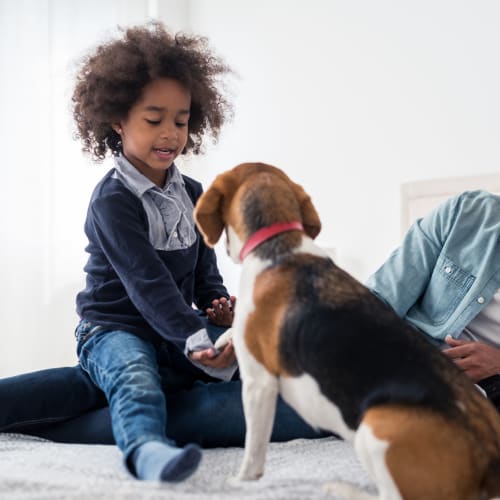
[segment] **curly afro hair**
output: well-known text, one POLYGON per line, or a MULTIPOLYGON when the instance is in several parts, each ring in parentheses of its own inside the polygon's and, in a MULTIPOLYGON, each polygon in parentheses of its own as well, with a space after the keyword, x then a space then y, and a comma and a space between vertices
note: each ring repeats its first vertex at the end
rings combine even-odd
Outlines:
POLYGON ((191 94, 191 103, 188 140, 184 152, 200 153, 204 136, 209 135, 216 142, 222 125, 231 114, 231 105, 223 94, 222 76, 232 73, 228 66, 209 49, 206 38, 177 33, 173 36, 160 22, 151 22, 146 25, 119 29, 123 37, 100 45, 90 54, 83 59, 72 97, 74 118, 77 126, 76 138, 81 139, 84 151, 90 154, 97 161, 103 160, 109 151, 116 156, 122 152, 120 137, 112 128, 111 124, 126 118, 130 109, 140 98, 144 87, 155 79, 168 77, 174 79, 183 85, 191 94))

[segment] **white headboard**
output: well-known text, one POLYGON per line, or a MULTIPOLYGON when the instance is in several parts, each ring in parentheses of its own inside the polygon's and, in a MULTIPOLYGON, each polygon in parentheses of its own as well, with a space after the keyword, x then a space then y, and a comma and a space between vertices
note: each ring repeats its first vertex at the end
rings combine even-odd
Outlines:
POLYGON ((425 215, 446 199, 467 190, 483 189, 492 192, 496 194, 500 194, 500 174, 482 174, 478 175, 418 181, 405 183, 401 185, 401 234, 404 235, 411 224, 417 219, 425 215))

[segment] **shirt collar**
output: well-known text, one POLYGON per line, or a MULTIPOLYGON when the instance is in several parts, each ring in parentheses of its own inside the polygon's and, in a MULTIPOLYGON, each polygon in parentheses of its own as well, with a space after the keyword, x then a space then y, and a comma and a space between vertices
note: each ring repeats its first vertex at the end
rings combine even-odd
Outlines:
POLYGON ((174 184, 184 185, 183 178, 175 164, 172 164, 167 171, 167 179, 163 189, 160 188, 154 183, 140 172, 122 155, 121 155, 114 158, 115 162, 115 169, 121 179, 138 197, 142 197, 146 191, 151 190, 151 189, 165 191, 169 185, 174 184))

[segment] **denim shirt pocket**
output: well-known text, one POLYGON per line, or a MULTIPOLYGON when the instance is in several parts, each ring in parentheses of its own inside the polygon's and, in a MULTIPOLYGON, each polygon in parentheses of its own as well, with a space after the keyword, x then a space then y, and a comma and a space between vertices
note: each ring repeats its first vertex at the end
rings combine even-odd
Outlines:
POLYGON ((460 267, 452 260, 445 255, 441 255, 438 260, 436 266, 433 271, 430 281, 420 301, 419 308, 421 313, 434 325, 441 325, 447 321, 470 289, 475 280, 475 276, 464 270, 460 267))

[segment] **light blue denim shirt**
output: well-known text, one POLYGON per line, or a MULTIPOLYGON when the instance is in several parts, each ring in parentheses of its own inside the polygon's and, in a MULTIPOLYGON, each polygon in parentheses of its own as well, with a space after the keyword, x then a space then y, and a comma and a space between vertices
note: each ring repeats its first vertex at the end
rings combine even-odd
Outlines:
POLYGON ((441 343, 448 334, 456 338, 475 316, 489 303, 500 286, 500 197, 484 191, 469 191, 447 200, 426 217, 415 222, 408 232, 401 246, 394 251, 378 271, 367 280, 367 286, 377 295, 391 306, 399 316, 441 343))

